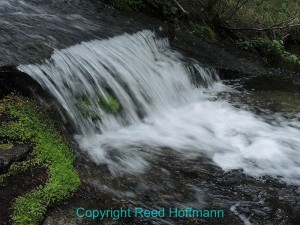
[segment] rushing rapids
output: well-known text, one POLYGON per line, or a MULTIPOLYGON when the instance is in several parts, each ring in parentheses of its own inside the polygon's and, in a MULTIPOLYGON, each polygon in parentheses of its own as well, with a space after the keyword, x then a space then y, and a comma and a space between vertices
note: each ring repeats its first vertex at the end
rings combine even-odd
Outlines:
POLYGON ((221 83, 215 71, 203 68, 195 61, 187 60, 181 55, 171 49, 166 39, 157 38, 153 32, 145 30, 131 35, 127 34, 107 39, 86 42, 61 50, 55 51, 51 58, 40 64, 19 66, 19 69, 30 75, 52 94, 77 130, 75 137, 81 149, 89 154, 90 158, 99 164, 106 164, 112 174, 117 175, 125 173, 142 173, 153 161, 153 157, 166 148, 181 154, 181 157, 190 159, 202 156, 209 159, 225 171, 236 169, 241 169, 246 174, 255 177, 260 177, 266 175, 281 179, 289 183, 300 184, 300 123, 277 119, 275 115, 273 119, 277 124, 271 124, 252 113, 235 107, 226 101, 217 99, 216 94, 226 91, 231 92, 235 90, 221 83), (103 98, 107 101, 112 96, 117 100, 121 107, 117 112, 107 112, 98 98, 103 98), (86 106, 87 110, 79 106, 80 102, 86 106))

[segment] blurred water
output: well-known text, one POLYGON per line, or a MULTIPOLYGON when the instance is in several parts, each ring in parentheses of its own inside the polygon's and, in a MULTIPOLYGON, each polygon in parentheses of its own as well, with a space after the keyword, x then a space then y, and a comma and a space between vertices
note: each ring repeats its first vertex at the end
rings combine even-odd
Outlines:
MULTIPOLYGON (((282 179, 289 183, 300 184, 300 138, 299 121, 296 127, 289 125, 289 121, 280 119, 276 125, 272 125, 254 114, 245 110, 236 108, 226 101, 217 99, 216 93, 234 90, 220 82, 216 73, 212 70, 203 68, 196 62, 187 60, 180 54, 170 49, 168 40, 157 38, 153 32, 145 30, 131 35, 127 34, 104 40, 97 40, 86 42, 61 50, 55 51, 51 58, 42 64, 20 66, 19 69, 29 74, 43 86, 51 92, 77 128, 78 133, 76 137, 81 149, 87 153, 97 164, 106 164, 113 175, 142 173, 151 165, 153 157, 166 148, 181 154, 182 159, 191 159, 201 156, 208 158, 225 171, 236 169, 242 169, 244 173, 256 177, 267 175, 282 179), (113 95, 120 103, 122 109, 115 113, 108 113, 99 102, 99 96, 106 98, 113 95), (88 108, 92 115, 87 115, 78 105, 79 101, 88 101, 88 108), (197 81, 199 85, 195 85, 195 76, 197 81), (152 149, 147 151, 142 149, 152 149)), ((276 114, 273 119, 277 120, 276 114)))
POLYGON ((134 32, 146 27, 150 22, 138 18, 134 21, 127 16, 100 3, 94 4, 93 0, 50 0, 46 1, 42 0, 0 0, 0 49, 1 53, 0 62, 0 66, 7 65, 15 65, 41 62, 44 58, 49 58, 55 49, 62 49, 75 44, 85 41, 109 37, 126 32, 134 32))

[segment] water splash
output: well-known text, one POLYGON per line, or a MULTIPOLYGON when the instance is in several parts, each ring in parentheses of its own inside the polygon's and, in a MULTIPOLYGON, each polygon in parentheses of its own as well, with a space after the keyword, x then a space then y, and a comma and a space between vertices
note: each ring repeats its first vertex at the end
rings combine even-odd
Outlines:
POLYGON ((221 91, 230 91, 230 88, 218 82, 218 77, 214 71, 205 69, 193 61, 186 61, 182 55, 170 49, 167 40, 156 38, 155 34, 149 31, 143 31, 132 35, 127 34, 109 39, 82 43, 67 49, 57 51, 42 65, 34 65, 20 66, 19 69, 31 75, 43 86, 51 92, 76 126, 78 131, 76 138, 82 150, 86 151, 94 161, 100 164, 107 164, 112 174, 133 173, 142 172, 150 164, 153 157, 160 154, 166 148, 179 152, 183 158, 206 157, 210 159, 224 170, 241 169, 247 174, 256 177, 267 175, 281 178, 288 182, 300 184, 300 130, 294 126, 288 125, 288 121, 282 121, 277 125, 271 125, 255 115, 242 109, 237 109, 227 102, 219 100, 214 95, 221 91), (99 102, 99 96, 107 97, 113 95, 120 103, 122 109, 116 113, 108 113, 99 102), (79 99, 88 99, 89 108, 93 115, 86 115, 78 107, 79 99), (195 84, 195 76, 204 85, 198 88, 195 84))

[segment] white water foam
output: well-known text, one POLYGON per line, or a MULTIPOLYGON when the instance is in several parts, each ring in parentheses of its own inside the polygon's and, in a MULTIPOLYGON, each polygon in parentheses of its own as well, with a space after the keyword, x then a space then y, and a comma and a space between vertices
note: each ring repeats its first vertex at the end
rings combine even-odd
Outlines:
POLYGON ((163 39, 157 39, 151 31, 143 31, 132 35, 127 34, 106 40, 99 40, 83 43, 54 53, 51 59, 46 61, 44 65, 34 65, 20 66, 19 69, 29 74, 52 93, 68 114, 69 118, 76 124, 79 132, 76 138, 82 150, 87 152, 93 160, 99 164, 107 164, 112 174, 143 172, 155 155, 159 155, 166 147, 182 154, 183 158, 191 158, 201 156, 208 157, 224 170, 241 169, 247 174, 256 177, 267 175, 281 178, 289 183, 300 184, 300 137, 299 122, 294 122, 297 126, 288 125, 289 121, 282 121, 276 126, 269 124, 254 114, 241 109, 237 109, 227 102, 216 98, 215 94, 221 91, 227 91, 231 89, 218 81, 217 76, 213 71, 205 69, 196 63, 188 66, 181 55, 171 50, 167 41, 163 39), (116 114, 107 113, 97 100, 99 95, 108 96, 108 92, 112 92, 122 105, 122 111, 116 114), (101 119, 97 120, 82 114, 76 105, 80 95, 89 99, 89 103, 94 112, 101 119), (198 76, 209 88, 198 88, 193 84, 191 71, 197 72, 192 76, 198 76))

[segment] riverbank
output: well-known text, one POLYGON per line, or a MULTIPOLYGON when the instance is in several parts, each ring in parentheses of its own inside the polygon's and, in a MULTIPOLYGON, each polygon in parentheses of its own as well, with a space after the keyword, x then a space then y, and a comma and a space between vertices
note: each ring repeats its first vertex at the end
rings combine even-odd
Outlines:
POLYGON ((300 17, 299 13, 300 5, 296 2, 271 1, 267 0, 261 2, 251 1, 231 1, 231 2, 220 0, 213 1, 209 0, 199 2, 194 0, 166 0, 150 1, 146 0, 138 1, 131 1, 123 0, 121 1, 107 0, 102 1, 108 3, 117 8, 126 11, 138 11, 162 20, 167 24, 170 41, 174 40, 178 32, 185 31, 188 36, 192 35, 197 36, 212 42, 223 43, 235 48, 237 47, 246 51, 252 52, 261 57, 266 64, 273 67, 284 68, 293 71, 300 71, 300 55, 292 49, 297 49, 300 43, 300 17))

